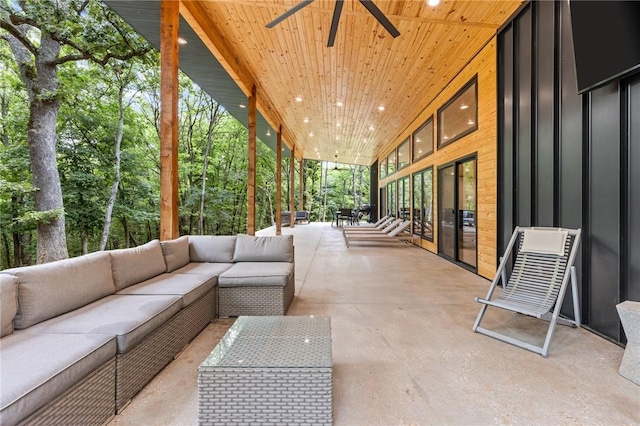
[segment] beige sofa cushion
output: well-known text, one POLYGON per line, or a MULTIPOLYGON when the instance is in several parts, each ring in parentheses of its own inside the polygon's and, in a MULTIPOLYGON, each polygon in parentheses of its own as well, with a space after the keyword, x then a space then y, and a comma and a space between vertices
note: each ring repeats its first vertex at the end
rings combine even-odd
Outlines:
POLYGON ((244 235, 238 235, 236 242, 233 262, 294 262, 293 245, 293 235, 273 236, 261 236, 263 237, 244 235))
POLYGON ((294 273, 294 265, 289 262, 239 262, 218 277, 218 286, 222 288, 231 287, 256 287, 279 286, 284 287, 289 283, 294 273))
POLYGON ((16 329, 22 329, 86 305, 99 299, 115 293, 115 289, 112 277, 110 255, 106 252, 98 252, 87 255, 43 264, 5 270, 18 277, 18 312, 15 318, 14 325, 16 329))
POLYGON ((13 333, 13 320, 18 311, 17 290, 17 286, 18 278, 12 275, 6 274, 0 274, 0 337, 13 333))
POLYGON ((134 248, 112 250, 108 252, 111 257, 113 276, 113 280, 117 291, 121 290, 129 286, 143 281, 163 273, 166 271, 166 267, 160 241, 156 239, 145 244, 134 248))
POLYGON ((233 262, 234 251, 236 240, 236 236, 189 236, 189 242, 190 260, 193 262, 205 262, 228 263, 233 262))
POLYGON ((189 247, 189 239, 186 235, 173 240, 161 241, 161 246, 166 265, 166 272, 171 272, 184 266, 190 262, 189 247))

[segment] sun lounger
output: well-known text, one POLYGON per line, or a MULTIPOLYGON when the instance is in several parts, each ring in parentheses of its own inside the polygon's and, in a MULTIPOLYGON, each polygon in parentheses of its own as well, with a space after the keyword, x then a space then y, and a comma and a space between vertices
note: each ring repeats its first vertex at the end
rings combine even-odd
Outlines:
POLYGON ((343 229, 350 229, 355 228, 353 229, 368 228, 376 228, 381 229, 384 225, 389 223, 390 222, 394 219, 393 216, 387 215, 377 221, 378 222, 372 223, 366 223, 360 224, 359 221, 357 225, 345 226, 343 226, 343 229))
POLYGON ((365 233, 361 232, 351 233, 344 233, 345 241, 347 247, 350 247, 350 243, 354 241, 361 242, 367 242, 379 244, 383 244, 390 243, 394 244, 400 242, 406 243, 414 240, 416 237, 407 231, 411 224, 411 220, 404 220, 387 233, 365 233))

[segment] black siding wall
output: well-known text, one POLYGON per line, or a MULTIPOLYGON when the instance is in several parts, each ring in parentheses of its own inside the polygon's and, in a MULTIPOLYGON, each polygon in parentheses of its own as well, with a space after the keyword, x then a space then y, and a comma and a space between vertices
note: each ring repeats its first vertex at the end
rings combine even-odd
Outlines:
POLYGON ((379 181, 378 177, 379 169, 378 160, 370 166, 370 208, 371 206, 370 221, 371 223, 377 222, 378 218, 378 189, 379 181))
MULTIPOLYGON (((557 226, 583 229, 582 255, 577 264, 583 319, 586 326, 603 335, 617 341, 625 342, 615 305, 624 300, 640 300, 640 221, 634 219, 640 214, 640 75, 625 79, 582 96, 577 94, 572 36, 568 2, 532 1, 498 34, 498 136, 499 167, 498 234, 498 254, 501 255, 515 226, 557 226)), ((571 296, 567 294, 563 311, 571 316, 571 296)))

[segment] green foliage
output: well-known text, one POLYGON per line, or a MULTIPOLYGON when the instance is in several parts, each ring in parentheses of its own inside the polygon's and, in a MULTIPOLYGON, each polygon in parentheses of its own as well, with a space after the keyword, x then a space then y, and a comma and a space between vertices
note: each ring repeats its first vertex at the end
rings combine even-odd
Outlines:
MULTIPOLYGON (((7 44, 0 42, 0 269, 31 263, 35 257, 36 224, 65 214, 68 253, 72 256, 99 249, 111 189, 118 178, 118 190, 106 249, 139 245, 159 236, 160 173, 159 110, 159 54, 153 50, 140 59, 111 60, 106 68, 91 61, 67 61, 58 66, 60 89, 56 95, 61 102, 57 123, 57 161, 65 208, 46 212, 35 212, 27 138, 29 103, 26 89, 7 44), (115 165, 115 145, 120 108, 124 111, 119 169, 115 165)), ((179 213, 181 234, 237 234, 247 231, 248 131, 187 77, 181 74, 179 112, 179 213)), ((0 0, 0 19, 6 19, 9 11, 19 17, 30 17, 42 23, 38 29, 73 42, 63 46, 62 56, 77 54, 86 46, 96 58, 110 55, 118 37, 123 37, 136 48, 144 42, 98 1, 35 1, 19 2, 0 0)), ((331 220, 331 212, 341 206, 353 207, 368 201, 369 169, 343 165, 337 171, 318 161, 306 160, 304 166, 303 201, 313 220, 331 220)), ((273 226, 276 205, 276 154, 262 142, 258 142, 256 173, 256 229, 273 226)), ((289 180, 289 158, 283 160, 282 208, 288 210, 289 180)), ((296 172, 295 195, 297 209, 299 193, 298 168, 296 172)))
POLYGON ((30 211, 26 212, 20 217, 16 218, 16 221, 21 224, 35 227, 39 223, 49 223, 58 219, 65 214, 63 208, 58 208, 47 211, 30 211))

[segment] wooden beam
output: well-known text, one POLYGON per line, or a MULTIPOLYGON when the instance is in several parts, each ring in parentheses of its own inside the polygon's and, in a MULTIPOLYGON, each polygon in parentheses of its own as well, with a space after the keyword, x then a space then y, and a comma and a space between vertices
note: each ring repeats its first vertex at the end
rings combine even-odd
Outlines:
POLYGON ((299 209, 300 211, 304 210, 304 159, 301 158, 299 168, 300 166, 299 175, 300 180, 299 191, 299 209))
POLYGON ((282 218, 282 203, 281 205, 282 197, 282 130, 282 126, 280 126, 276 136, 276 192, 276 235, 281 235, 281 230, 282 226, 281 222, 282 218))
POLYGON ((290 162, 290 188, 289 192, 290 196, 289 202, 290 220, 290 226, 291 228, 295 227, 295 155, 296 147, 294 144, 291 151, 290 162))
POLYGON ((160 239, 165 241, 179 237, 178 196, 178 77, 179 55, 178 43, 179 27, 179 2, 170 0, 162 0, 161 4, 160 47, 161 58, 160 66, 161 70, 160 91, 161 106, 160 119, 160 239))
POLYGON ((256 143, 257 139, 256 134, 256 87, 253 86, 249 100, 248 115, 248 135, 249 139, 248 148, 248 191, 247 204, 247 235, 255 235, 255 204, 256 170, 256 143))

